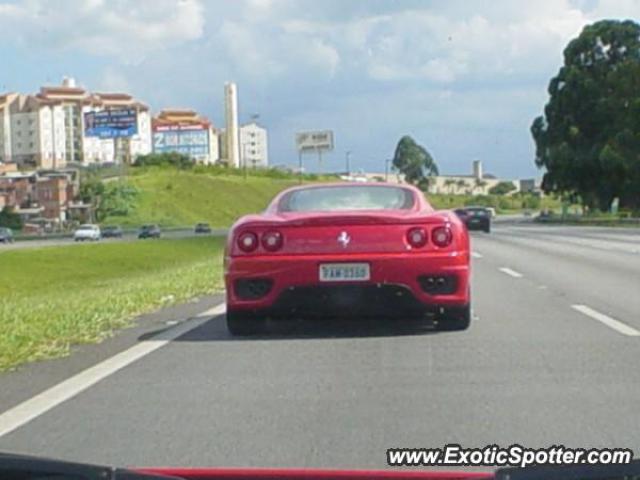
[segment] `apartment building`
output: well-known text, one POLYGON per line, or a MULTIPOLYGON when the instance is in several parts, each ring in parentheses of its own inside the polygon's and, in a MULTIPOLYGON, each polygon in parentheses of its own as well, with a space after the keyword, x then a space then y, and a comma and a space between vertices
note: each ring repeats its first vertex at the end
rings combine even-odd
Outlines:
POLYGON ((64 115, 60 106, 47 100, 28 95, 14 94, 8 94, 0 97, 0 161, 17 164, 22 168, 34 168, 38 166, 45 168, 58 168, 65 166, 64 121, 64 115))
POLYGON ((0 95, 0 162, 15 162, 21 169, 62 168, 68 165, 88 165, 96 163, 117 163, 123 161, 131 162, 137 155, 150 153, 152 149, 151 140, 151 120, 148 106, 125 93, 91 93, 76 85, 73 79, 65 78, 60 86, 42 87, 36 95, 25 95, 12 93, 0 95), (118 139, 93 137, 85 135, 85 113, 110 109, 132 109, 136 111, 137 131, 132 137, 118 139))
POLYGON ((243 125, 239 128, 241 165, 251 168, 264 167, 268 167, 268 152, 267 131, 255 122, 251 122, 243 125))

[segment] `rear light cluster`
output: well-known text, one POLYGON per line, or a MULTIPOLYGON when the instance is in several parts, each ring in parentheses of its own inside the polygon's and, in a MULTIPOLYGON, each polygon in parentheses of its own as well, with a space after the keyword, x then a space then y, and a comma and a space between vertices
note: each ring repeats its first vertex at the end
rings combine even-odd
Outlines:
POLYGON ((275 252, 281 249, 283 245, 283 237, 281 233, 277 231, 265 231, 259 239, 256 233, 249 231, 247 231, 240 234, 237 239, 237 245, 240 250, 246 253, 250 253, 256 251, 261 244, 264 250, 271 252, 275 252))
POLYGON ((438 227, 433 230, 431 234, 432 240, 435 245, 439 247, 446 247, 450 245, 452 241, 453 237, 451 229, 448 227, 444 226, 442 227, 438 227))
MULTIPOLYGON (((431 232, 431 240, 434 245, 441 248, 449 246, 452 242, 453 236, 451 229, 447 226, 435 227, 431 232)), ((414 248, 422 248, 429 242, 429 236, 426 230, 421 227, 415 227, 408 230, 406 236, 407 242, 414 248)))
POLYGON ((407 240, 410 245, 415 248, 420 248, 426 245, 428 240, 428 235, 424 228, 420 227, 416 227, 410 229, 407 233, 407 240))

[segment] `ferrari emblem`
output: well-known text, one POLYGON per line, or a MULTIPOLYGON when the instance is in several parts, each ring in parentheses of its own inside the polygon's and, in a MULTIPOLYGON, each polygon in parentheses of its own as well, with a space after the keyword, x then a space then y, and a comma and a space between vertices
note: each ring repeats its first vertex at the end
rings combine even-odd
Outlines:
POLYGON ((344 247, 342 248, 346 248, 350 242, 351 241, 351 237, 349 235, 346 231, 342 231, 336 240, 344 247))

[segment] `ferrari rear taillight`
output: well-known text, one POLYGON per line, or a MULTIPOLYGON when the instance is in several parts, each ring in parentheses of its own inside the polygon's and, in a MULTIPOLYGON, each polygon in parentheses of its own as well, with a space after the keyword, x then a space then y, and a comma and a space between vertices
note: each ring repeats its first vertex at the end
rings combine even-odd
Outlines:
POLYGON ((420 248, 426 245, 428 238, 427 234, 424 228, 420 227, 415 227, 408 230, 407 235, 407 240, 410 245, 415 248, 420 248))
POLYGON ((453 237, 450 227, 442 226, 442 227, 438 227, 432 230, 432 235, 431 233, 432 240, 435 245, 439 247, 446 247, 450 245, 452 241, 453 237))
POLYGON ((283 242, 283 238, 281 233, 277 231, 267 231, 262 236, 261 242, 264 249, 270 252, 274 252, 282 248, 283 242))
POLYGON ((258 246, 258 238, 256 234, 252 232, 244 232, 238 236, 237 242, 238 248, 247 254, 256 250, 258 246))

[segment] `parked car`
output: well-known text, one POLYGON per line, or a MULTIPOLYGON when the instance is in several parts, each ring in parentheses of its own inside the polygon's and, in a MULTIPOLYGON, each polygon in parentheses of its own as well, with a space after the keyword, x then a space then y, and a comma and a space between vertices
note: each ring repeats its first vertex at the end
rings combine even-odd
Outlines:
POLYGON ((161 238, 161 231, 159 225, 143 225, 139 233, 138 237, 139 239, 156 238, 161 238))
POLYGON ((197 234, 209 234, 213 231, 208 223, 197 223, 195 227, 194 232, 197 234))
POLYGON ((468 230, 481 230, 487 233, 489 233, 491 229, 491 212, 485 207, 468 206, 454 211, 467 227, 468 230))
POLYGON ((13 243, 14 239, 13 238, 13 233, 11 229, 3 227, 0 227, 0 242, 3 243, 13 243))
POLYGON ((102 237, 105 238, 122 238, 123 234, 123 232, 120 226, 106 226, 102 228, 102 237))
POLYGON ((75 231, 73 237, 75 242, 82 241, 96 241, 100 240, 101 236, 101 231, 98 225, 88 224, 84 224, 79 227, 75 231))

